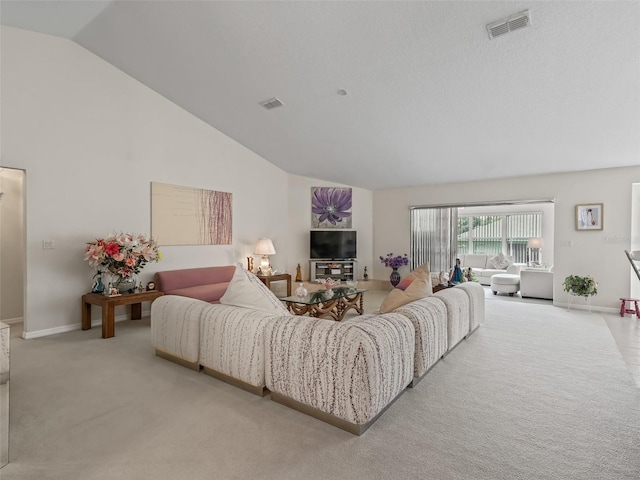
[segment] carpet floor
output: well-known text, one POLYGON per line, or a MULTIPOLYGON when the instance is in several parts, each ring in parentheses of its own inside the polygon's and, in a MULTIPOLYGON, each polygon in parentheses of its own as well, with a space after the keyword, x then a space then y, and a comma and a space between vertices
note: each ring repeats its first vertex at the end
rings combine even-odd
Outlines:
POLYGON ((416 388, 407 390, 362 437, 357 437, 298 412, 154 356, 149 340, 149 320, 118 322, 114 339, 100 339, 100 328, 25 341, 12 332, 11 382, 10 463, 0 471, 1 480, 234 479, 508 479, 640 479, 640 394, 605 322, 606 314, 569 311, 546 304, 487 298, 486 321, 432 370, 416 388))

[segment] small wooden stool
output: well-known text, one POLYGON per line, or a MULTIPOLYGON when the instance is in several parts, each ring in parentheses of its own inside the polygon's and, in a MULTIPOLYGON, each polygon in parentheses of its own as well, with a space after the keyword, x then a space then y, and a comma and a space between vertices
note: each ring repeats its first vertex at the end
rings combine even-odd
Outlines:
POLYGON ((620 315, 622 318, 627 313, 634 315, 640 320, 640 309, 638 305, 638 299, 632 298, 620 298, 621 302, 620 315), (626 302, 630 302, 630 306, 635 308, 627 308, 626 302), (631 306, 631 301, 633 303, 631 306))

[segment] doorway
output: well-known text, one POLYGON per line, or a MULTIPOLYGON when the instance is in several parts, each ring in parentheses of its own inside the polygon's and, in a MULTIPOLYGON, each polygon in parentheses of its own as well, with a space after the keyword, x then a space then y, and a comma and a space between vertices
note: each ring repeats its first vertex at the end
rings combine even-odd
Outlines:
POLYGON ((0 167, 0 321, 10 324, 24 321, 25 299, 25 210, 24 204, 25 171, 19 169, 0 167))

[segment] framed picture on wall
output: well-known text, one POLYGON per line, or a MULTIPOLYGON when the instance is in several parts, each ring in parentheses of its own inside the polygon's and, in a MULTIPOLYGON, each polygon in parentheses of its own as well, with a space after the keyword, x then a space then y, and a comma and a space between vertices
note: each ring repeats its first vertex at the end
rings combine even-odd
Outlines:
POLYGON ((332 228, 348 229, 352 229, 352 188, 320 187, 311 187, 311 228, 334 229, 332 228))
POLYGON ((603 230, 603 203, 598 203, 596 204, 590 204, 576 205, 576 230, 603 230))

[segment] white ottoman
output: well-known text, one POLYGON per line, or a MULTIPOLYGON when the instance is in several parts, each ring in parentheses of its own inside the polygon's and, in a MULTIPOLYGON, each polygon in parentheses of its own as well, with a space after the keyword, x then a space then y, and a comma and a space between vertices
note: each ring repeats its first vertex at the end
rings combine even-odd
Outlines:
POLYGON ((504 293, 508 293, 510 297, 520 290, 520 276, 512 274, 496 274, 491 277, 491 281, 490 285, 494 295, 495 295, 499 292, 504 293))

